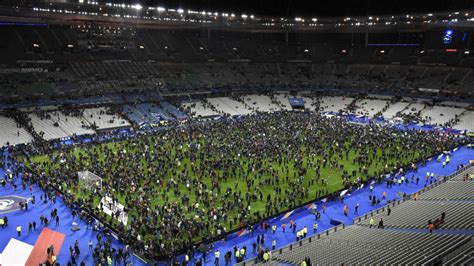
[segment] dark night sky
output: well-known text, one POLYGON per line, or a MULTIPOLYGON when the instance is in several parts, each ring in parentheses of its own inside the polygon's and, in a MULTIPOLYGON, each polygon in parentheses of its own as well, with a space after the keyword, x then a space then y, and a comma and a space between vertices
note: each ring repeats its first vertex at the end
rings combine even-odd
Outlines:
POLYGON ((390 1, 384 0, 133 0, 131 1, 142 3, 143 5, 162 6, 169 8, 179 8, 208 11, 245 13, 258 15, 283 16, 318 16, 322 17, 329 16, 359 16, 372 15, 395 14, 435 12, 440 11, 458 11, 474 9, 474 0, 395 0, 390 1))

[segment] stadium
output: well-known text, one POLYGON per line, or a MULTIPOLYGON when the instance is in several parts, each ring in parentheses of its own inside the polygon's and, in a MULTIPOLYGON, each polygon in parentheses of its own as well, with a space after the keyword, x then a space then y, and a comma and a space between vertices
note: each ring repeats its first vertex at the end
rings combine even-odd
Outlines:
POLYGON ((468 1, 444 1, 427 5, 413 1, 304 1, 289 0, 259 1, 178 1, 0 0, 0 242, 0 265, 359 265, 474 265, 474 53, 474 5, 468 1))

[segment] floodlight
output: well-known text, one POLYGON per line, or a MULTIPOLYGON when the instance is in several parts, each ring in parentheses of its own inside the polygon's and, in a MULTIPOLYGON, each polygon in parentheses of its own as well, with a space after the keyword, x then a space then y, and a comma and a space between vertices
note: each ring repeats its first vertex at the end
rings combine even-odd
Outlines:
POLYGON ((136 10, 141 10, 143 7, 139 4, 135 4, 137 5, 133 5, 132 8, 136 10))

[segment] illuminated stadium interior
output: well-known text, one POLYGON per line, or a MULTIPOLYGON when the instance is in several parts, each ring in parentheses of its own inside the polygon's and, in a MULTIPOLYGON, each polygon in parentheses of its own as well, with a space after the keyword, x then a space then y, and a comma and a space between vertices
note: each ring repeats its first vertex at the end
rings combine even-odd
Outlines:
POLYGON ((22 1, 0 0, 0 150, 0 265, 355 265, 473 265, 474 177, 474 55, 474 7, 470 1, 446 1, 427 4, 410 1, 322 1, 268 0, 256 1, 65 1, 22 1))

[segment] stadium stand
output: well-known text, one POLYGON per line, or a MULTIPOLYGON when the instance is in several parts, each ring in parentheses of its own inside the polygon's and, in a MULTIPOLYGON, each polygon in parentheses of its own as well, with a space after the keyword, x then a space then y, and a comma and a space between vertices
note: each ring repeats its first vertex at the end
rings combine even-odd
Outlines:
POLYGON ((199 117, 204 118, 218 116, 220 115, 216 108, 208 103, 200 101, 193 101, 195 102, 191 102, 181 103, 182 107, 186 110, 189 115, 193 117, 199 117))
POLYGON ((427 106, 421 113, 420 115, 425 122, 426 120, 428 124, 429 123, 440 126, 444 126, 455 119, 458 116, 464 112, 465 110, 460 108, 456 108, 440 106, 433 106, 429 107, 427 106))
POLYGON ((321 111, 328 112, 340 112, 345 110, 351 102, 355 100, 354 98, 347 97, 343 97, 337 96, 339 97, 323 97, 320 102, 321 106, 321 111))
MULTIPOLYGON (((446 219, 445 223, 441 225, 441 228, 446 229, 468 229, 472 228, 474 219, 474 204, 470 203, 460 202, 440 201, 435 202, 431 201, 408 201, 392 208, 392 214, 388 217, 385 212, 374 216, 374 220, 378 221, 383 218, 385 228, 416 228, 420 229, 427 228, 428 220, 432 220, 433 221, 444 212, 449 219, 446 219)), ((369 220, 366 220, 360 224, 369 226, 369 220)))
POLYGON ((160 102, 161 106, 165 112, 175 119, 182 120, 187 118, 187 115, 181 111, 172 104, 168 102, 164 101, 166 102, 160 102))
POLYGON ((171 115, 155 104, 151 103, 141 103, 143 104, 129 105, 124 105, 123 108, 124 113, 126 114, 131 121, 138 125, 145 125, 147 124, 152 125, 156 125, 160 124, 160 121, 165 120, 171 120, 171 115))
POLYGON ((54 117, 44 116, 40 116, 34 113, 28 114, 28 116, 34 129, 43 139, 48 140, 64 138, 70 136, 64 130, 60 128, 56 121, 54 117))
MULTIPOLYGON (((222 247, 231 254, 235 243, 249 247, 250 231, 266 234, 258 225, 280 215, 289 220, 302 213, 294 209, 282 214, 277 212, 323 196, 331 205, 340 188, 352 188, 382 173, 382 168, 374 172, 372 164, 380 153, 365 149, 364 144, 377 148, 387 145, 379 157, 389 158, 385 169, 398 169, 406 158, 417 167, 434 151, 439 152, 457 147, 468 157, 473 140, 463 131, 474 132, 474 70, 474 58, 469 50, 474 20, 466 14, 413 14, 415 18, 402 14, 396 19, 380 16, 374 20, 365 17, 308 19, 252 17, 197 12, 190 10, 85 1, 8 1, 0 6, 2 38, 9 41, 0 42, 0 111, 0 145, 31 144, 4 148, 0 174, 14 173, 16 185, 22 185, 26 204, 41 217, 33 195, 56 204, 56 194, 63 198, 58 203, 62 223, 72 217, 94 241, 99 231, 107 237, 106 245, 98 241, 94 252, 87 252, 85 239, 79 239, 83 254, 72 250, 74 234, 65 225, 65 246, 70 246, 70 254, 62 254, 61 264, 80 258, 88 265, 103 263, 120 265, 122 250, 125 264, 143 265, 129 251, 147 259, 150 264, 176 264, 192 246, 191 260, 197 264, 204 256, 204 265, 221 265, 205 255, 222 247), (104 180, 94 193, 76 193, 75 171, 91 164, 104 180), (129 211, 131 224, 117 224, 95 197, 116 194, 129 211), (462 43, 444 43, 443 26, 464 32, 462 43), (244 173, 248 192, 245 201, 238 181, 233 189, 226 181, 244 173), (306 112, 284 112, 292 109, 290 97, 303 98, 306 112), (282 194, 279 171, 274 174, 271 163, 287 169, 282 194), (306 187, 307 170, 315 171, 318 190, 309 189, 314 179, 306 187), (311 164, 299 155, 310 151, 319 158, 311 164), (67 147, 80 147, 86 160, 78 160, 74 150, 67 147), (111 230, 123 243, 108 243, 111 230), (403 149, 392 143, 396 138, 407 140, 403 149), (267 211, 255 204, 266 197, 267 211), (197 252, 193 244, 198 239, 204 247, 197 252), (206 143, 212 138, 233 143, 206 143), (97 154, 115 154, 96 161, 97 154), (312 147, 292 145, 303 140, 312 147), (81 219, 76 219, 71 210, 80 211, 81 219), (98 228, 89 229, 90 218, 98 228), (231 120, 225 116, 249 116, 231 120), (272 134, 251 135, 261 130, 272 134), (299 169, 300 182, 290 180, 298 174, 299 169), (289 125, 281 130, 273 130, 280 125, 289 125), (408 148, 423 141, 417 149, 408 148), (119 148, 109 141, 120 141, 119 148), (263 128, 267 121, 276 123, 263 128), (347 151, 344 164, 342 149, 347 151), (251 129, 240 133, 240 127, 251 129)), ((274 252, 273 262, 278 265, 299 265, 306 256, 316 265, 406 265, 473 265, 474 182, 465 180, 474 168, 469 168, 458 174, 426 187, 414 201, 404 195, 403 200, 390 202, 391 215, 382 207, 349 227, 344 224, 274 252), (384 221, 384 228, 372 228, 370 218, 384 221), (435 233, 428 234, 427 221, 436 221, 435 233), (447 216, 439 222, 440 213, 447 216)), ((49 257, 46 251, 53 238, 42 236, 28 263, 41 263, 49 257)), ((4 198, 17 191, 11 180, 4 179, 4 198)), ((37 232, 29 232, 23 239, 30 243, 37 232)), ((442 166, 444 170, 459 166, 460 161, 442 166)), ((3 235, 17 235, 10 225, 3 235)), ((48 217, 50 204, 43 204, 42 208, 48 217)), ((291 242, 283 232, 278 241, 291 242)), ((16 223, 20 216, 7 214, 16 223)))
POLYGON ((215 98, 209 98, 207 99, 209 103, 213 105, 218 111, 219 113, 223 113, 231 116, 238 115, 244 115, 251 114, 253 111, 249 109, 246 105, 238 101, 232 99, 228 97, 219 97, 215 98))
POLYGON ((474 130, 474 111, 468 111, 468 110, 463 113, 459 115, 457 119, 455 119, 455 124, 453 127, 460 130, 466 130, 469 132, 473 132, 474 130))
POLYGON ((311 111, 321 111, 319 110, 320 106, 320 100, 316 98, 307 96, 304 96, 302 97, 305 102, 305 109, 307 109, 311 111))
POLYGON ((421 103, 410 103, 405 109, 401 111, 401 114, 409 115, 413 115, 418 114, 425 108, 425 105, 421 103))
POLYGON ((443 259, 443 265, 472 265, 474 262, 474 240, 470 241, 459 248, 459 252, 457 252, 444 261, 443 259))
POLYGON ((474 200, 474 196, 472 192, 474 189, 474 182, 458 181, 450 181, 442 185, 444 186, 439 186, 420 195, 419 199, 422 200, 474 200))
POLYGON ((29 121, 35 131, 46 140, 58 139, 68 137, 83 135, 94 134, 96 130, 101 130, 121 128, 130 126, 129 122, 121 118, 106 107, 92 108, 88 108, 84 109, 80 108, 69 110, 70 109, 58 110, 54 110, 59 108, 58 107, 50 106, 39 108, 24 108, 23 111, 28 112, 29 121))
POLYGON ((472 199, 473 183, 468 176, 474 172, 474 167, 467 167, 422 190, 418 198, 389 203, 392 208, 389 216, 385 207, 357 219, 358 223, 346 228, 342 225, 332 232, 322 232, 315 236, 300 241, 273 252, 272 260, 278 263, 298 264, 308 257, 313 265, 348 265, 359 264, 430 265, 436 262, 444 262, 444 266, 454 262, 468 263, 474 260, 470 256, 473 251, 471 234, 462 234, 463 230, 473 230, 474 206, 472 199), (428 220, 434 223, 434 233, 428 233, 428 220), (383 220, 383 226, 371 225, 371 219, 378 222, 383 220), (444 233, 443 229, 460 230, 456 233, 444 233))
POLYGON ((363 115, 369 117, 373 117, 377 114, 382 111, 385 106, 390 102, 386 100, 372 99, 364 99, 357 102, 357 108, 355 114, 358 115, 363 115))
POLYGON ((405 102, 394 102, 396 103, 392 103, 384 108, 384 110, 382 110, 382 116, 386 119, 390 119, 395 117, 398 113, 407 108, 408 105, 409 107, 409 103, 405 102))
POLYGON ((272 101, 272 100, 269 96, 265 95, 258 95, 252 94, 250 95, 246 95, 242 97, 243 102, 253 110, 257 112, 273 112, 282 110, 282 107, 278 104, 272 101))
POLYGON ((100 107, 98 108, 90 108, 84 109, 83 114, 84 118, 88 121, 90 125, 98 130, 114 129, 118 128, 129 127, 130 123, 111 111, 111 110, 105 107, 100 107))
POLYGON ((289 251, 284 252, 280 255, 274 255, 274 260, 280 262, 294 264, 298 264, 306 257, 310 257, 312 263, 319 265, 353 265, 357 264, 366 265, 371 264, 420 265, 427 262, 460 245, 469 241, 470 237, 461 235, 457 235, 427 234, 412 232, 391 231, 387 230, 369 228, 358 226, 351 227, 325 237, 289 251))
POLYGON ((287 94, 277 93, 272 95, 274 99, 274 102, 278 104, 283 110, 291 110, 293 109, 290 104, 289 101, 289 95, 287 94))
POLYGON ((0 146, 13 145, 28 143, 32 141, 32 138, 30 134, 13 119, 8 117, 0 116, 0 137, 1 143, 0 141, 0 146))

